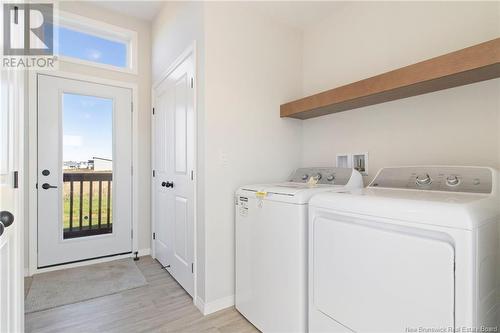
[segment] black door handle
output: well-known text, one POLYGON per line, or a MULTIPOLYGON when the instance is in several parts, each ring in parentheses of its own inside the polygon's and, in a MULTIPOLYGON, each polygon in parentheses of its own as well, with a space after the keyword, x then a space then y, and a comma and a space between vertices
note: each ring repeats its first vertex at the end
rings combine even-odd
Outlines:
POLYGON ((45 184, 42 184, 42 188, 46 190, 52 188, 57 188, 57 186, 53 186, 47 183, 43 183, 45 184))
POLYGON ((163 187, 172 188, 174 187, 174 183, 172 182, 166 181, 168 182, 162 182, 161 185, 163 187))
POLYGON ((6 227, 10 226, 14 221, 14 217, 13 214, 7 211, 1 211, 0 214, 0 236, 2 235, 6 227))

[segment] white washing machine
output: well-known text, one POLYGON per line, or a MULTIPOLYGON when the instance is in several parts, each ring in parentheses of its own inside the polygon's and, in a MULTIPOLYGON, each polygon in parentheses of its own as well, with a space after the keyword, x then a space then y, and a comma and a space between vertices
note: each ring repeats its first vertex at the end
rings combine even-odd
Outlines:
POLYGON ((324 193, 316 195, 310 200, 309 241, 309 332, 487 332, 480 327, 495 327, 499 325, 495 312, 499 300, 497 294, 499 219, 498 176, 495 170, 483 167, 422 166, 389 168, 381 169, 368 188, 340 193, 324 193))
POLYGON ((312 195, 326 191, 344 190, 348 188, 359 188, 363 186, 361 174, 353 169, 335 168, 303 168, 295 170, 287 183, 242 186, 236 193, 236 263, 236 279, 235 302, 237 310, 260 330, 264 332, 307 332, 307 232, 308 202, 312 195))

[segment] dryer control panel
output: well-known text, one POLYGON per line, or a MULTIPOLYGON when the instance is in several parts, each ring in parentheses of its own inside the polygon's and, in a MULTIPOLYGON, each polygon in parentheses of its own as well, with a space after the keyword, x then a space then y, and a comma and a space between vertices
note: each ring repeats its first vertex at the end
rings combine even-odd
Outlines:
POLYGON ((402 167, 382 168, 369 186, 370 187, 397 188, 419 190, 443 191, 452 192, 481 193, 491 193, 493 186, 493 174, 492 169, 484 167, 462 167, 440 166, 419 166, 415 167, 402 167))
POLYGON ((316 167, 312 168, 300 168, 294 171, 288 179, 289 182, 305 183, 309 182, 312 177, 317 184, 340 185, 346 185, 350 179, 353 171, 353 169, 347 168, 323 167, 316 167))

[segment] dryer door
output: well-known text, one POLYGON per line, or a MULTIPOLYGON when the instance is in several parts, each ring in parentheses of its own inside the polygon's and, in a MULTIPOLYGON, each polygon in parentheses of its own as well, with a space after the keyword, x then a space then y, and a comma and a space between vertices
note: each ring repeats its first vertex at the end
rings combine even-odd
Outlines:
MULTIPOLYGON (((337 215, 325 217, 318 217, 313 220, 312 229, 312 298, 311 310, 318 312, 327 317, 356 332, 408 332, 421 328, 443 328, 454 327, 454 249, 448 242, 430 236, 417 230, 380 228, 387 224, 345 218, 337 215)), ((332 322, 332 327, 338 327, 337 323, 332 322)))

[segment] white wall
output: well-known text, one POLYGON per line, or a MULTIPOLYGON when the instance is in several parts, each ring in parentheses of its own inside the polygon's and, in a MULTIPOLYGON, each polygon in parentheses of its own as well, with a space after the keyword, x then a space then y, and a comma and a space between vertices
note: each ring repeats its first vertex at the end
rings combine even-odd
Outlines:
POLYGON ((234 194, 237 188, 245 184, 273 181, 286 178, 299 164, 301 140, 301 121, 279 118, 279 105, 300 94, 301 71, 301 32, 282 25, 262 15, 255 7, 258 3, 232 3, 207 3, 205 20, 206 36, 206 194, 206 302, 229 302, 234 293, 234 194))
MULTIPOLYGON (((363 108, 303 121, 302 165, 328 165, 334 163, 336 153, 369 151, 369 180, 380 167, 388 165, 423 164, 446 164, 499 166, 499 142, 500 82, 499 79, 363 108)), ((327 18, 304 31, 303 60, 303 90, 306 95, 329 89, 498 37, 500 33, 500 2, 354 2, 345 4, 327 18)))
MULTIPOLYGON (((64 11, 132 30, 138 32, 138 74, 130 74, 84 65, 75 64, 67 62, 60 62, 58 70, 113 80, 138 84, 138 166, 134 173, 139 178, 138 199, 138 214, 140 218, 138 222, 138 250, 149 250, 151 237, 150 220, 150 143, 151 81, 151 28, 149 22, 110 12, 87 2, 64 1, 59 3, 59 9, 64 11)), ((26 220, 25 241, 25 267, 28 267, 28 223, 26 220)))
POLYGON ((197 163, 196 167, 197 181, 197 264, 196 270, 197 278, 197 294, 203 301, 205 297, 205 233, 204 229, 205 221, 205 113, 205 67, 204 4, 199 2, 168 2, 157 15, 152 26, 152 60, 153 82, 157 82, 172 63, 195 41, 196 45, 197 69, 196 97, 197 101, 197 163))

